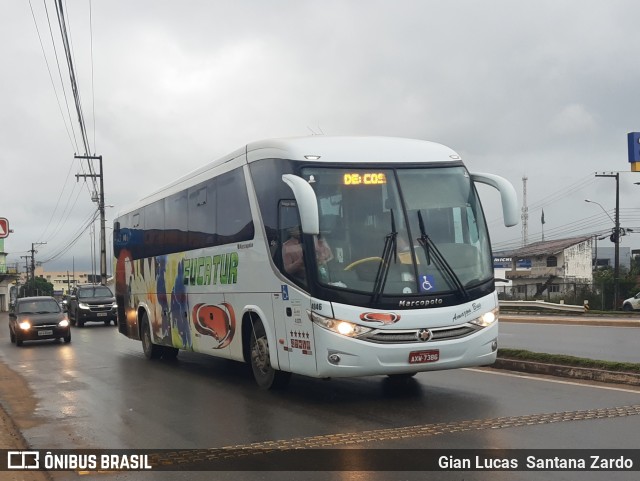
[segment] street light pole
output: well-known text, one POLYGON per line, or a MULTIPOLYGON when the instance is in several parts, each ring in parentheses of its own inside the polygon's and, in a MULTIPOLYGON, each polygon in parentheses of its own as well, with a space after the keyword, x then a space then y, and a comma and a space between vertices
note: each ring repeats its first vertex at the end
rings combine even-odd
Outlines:
POLYGON ((615 219, 614 223, 615 227, 614 233, 612 237, 615 245, 615 253, 614 284, 614 310, 618 310, 619 284, 619 248, 620 240, 619 197, 619 172, 614 173, 604 174, 596 174, 596 177, 606 177, 615 178, 616 182, 616 198, 615 219))

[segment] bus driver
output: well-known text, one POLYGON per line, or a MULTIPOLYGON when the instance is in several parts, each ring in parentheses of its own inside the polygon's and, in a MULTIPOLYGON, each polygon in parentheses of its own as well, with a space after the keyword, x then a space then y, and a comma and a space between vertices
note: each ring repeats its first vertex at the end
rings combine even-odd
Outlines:
MULTIPOLYGON (((301 243, 301 230, 298 225, 288 230, 290 238, 283 243, 282 250, 284 268, 287 273, 304 282, 306 277, 304 262, 303 247, 301 243)), ((314 239, 316 258, 320 272, 325 274, 321 277, 326 277, 326 264, 333 259, 333 254, 330 247, 324 238, 319 236, 314 239)))

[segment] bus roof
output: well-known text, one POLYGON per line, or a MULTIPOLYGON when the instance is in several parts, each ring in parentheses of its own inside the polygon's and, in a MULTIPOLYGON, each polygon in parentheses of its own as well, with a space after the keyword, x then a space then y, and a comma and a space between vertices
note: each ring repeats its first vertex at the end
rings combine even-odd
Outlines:
POLYGON ((270 139, 253 142, 225 156, 206 164, 143 198, 121 211, 118 216, 133 209, 138 208, 173 192, 199 182, 206 177, 206 173, 245 154, 247 163, 269 158, 278 158, 319 163, 427 163, 460 161, 461 157, 455 151, 441 144, 428 141, 404 138, 367 136, 330 136, 319 135, 315 136, 270 139))
POLYGON ((319 136, 263 140, 251 143, 247 145, 248 162, 265 158, 284 158, 305 161, 360 163, 365 162, 369 163, 434 162, 460 160, 460 156, 453 150, 443 145, 427 141, 403 138, 381 137, 319 136))

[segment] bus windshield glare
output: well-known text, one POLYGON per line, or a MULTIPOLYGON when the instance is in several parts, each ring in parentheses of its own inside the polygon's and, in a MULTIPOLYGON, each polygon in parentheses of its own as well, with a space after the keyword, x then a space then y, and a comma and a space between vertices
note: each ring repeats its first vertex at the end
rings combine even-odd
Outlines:
POLYGON ((350 169, 325 167, 303 168, 302 175, 312 184, 318 200, 320 233, 315 239, 318 282, 328 287, 389 296, 437 295, 448 292, 465 293, 465 289, 492 280, 493 273, 487 229, 476 193, 467 170, 461 166, 452 167, 375 169, 350 169))

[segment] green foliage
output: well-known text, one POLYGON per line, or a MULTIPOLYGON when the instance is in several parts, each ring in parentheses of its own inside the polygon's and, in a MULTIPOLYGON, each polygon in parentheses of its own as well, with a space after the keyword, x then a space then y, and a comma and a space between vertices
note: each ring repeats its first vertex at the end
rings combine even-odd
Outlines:
POLYGON ((29 296, 53 296, 54 290, 53 284, 49 282, 45 279, 40 277, 36 277, 35 279, 30 279, 29 282, 22 286, 21 285, 20 297, 29 296))
MULTIPOLYGON (((584 297, 589 300, 592 308, 606 310, 614 308, 614 269, 608 266, 606 267, 593 270, 593 292, 591 297, 584 297)), ((640 262, 636 258, 632 259, 631 269, 621 269, 618 285, 619 290, 618 297, 618 308, 621 308, 622 302, 625 299, 633 296, 640 291, 637 280, 640 273, 640 262)))

